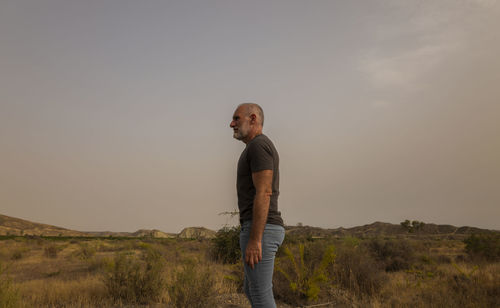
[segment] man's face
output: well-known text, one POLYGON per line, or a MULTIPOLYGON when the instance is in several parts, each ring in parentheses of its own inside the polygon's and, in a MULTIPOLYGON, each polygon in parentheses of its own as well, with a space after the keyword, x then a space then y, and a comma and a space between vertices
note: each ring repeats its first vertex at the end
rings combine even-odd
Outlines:
POLYGON ((243 140, 249 135, 250 131, 250 122, 251 118, 248 116, 244 107, 245 106, 241 106, 234 112, 233 119, 230 124, 230 127, 233 128, 233 137, 238 140, 243 140))

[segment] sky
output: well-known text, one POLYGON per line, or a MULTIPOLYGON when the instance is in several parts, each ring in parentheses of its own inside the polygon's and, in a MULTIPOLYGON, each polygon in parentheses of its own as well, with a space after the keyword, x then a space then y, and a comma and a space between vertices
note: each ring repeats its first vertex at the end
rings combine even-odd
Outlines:
POLYGON ((286 225, 302 224, 327 228, 351 227, 379 221, 399 224, 406 219, 500 230, 500 0, 374 0, 370 1, 220 0, 144 0, 0 0, 0 214, 82 231, 134 231, 138 229, 157 229, 167 232, 180 232, 184 227, 203 226, 215 230, 238 221, 220 213, 237 210, 236 163, 245 145, 233 138, 229 124, 236 106, 246 101, 261 104, 265 114, 264 133, 273 141, 280 155, 280 188, 279 207, 286 225))

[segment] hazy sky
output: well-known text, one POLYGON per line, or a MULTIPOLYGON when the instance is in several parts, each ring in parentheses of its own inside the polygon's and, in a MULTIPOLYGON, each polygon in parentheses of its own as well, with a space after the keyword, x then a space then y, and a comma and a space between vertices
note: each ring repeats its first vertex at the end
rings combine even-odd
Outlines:
POLYGON ((406 219, 445 224, 500 229, 500 1, 470 0, 270 1, 206 0, 152 1, 120 0, 0 0, 0 213, 77 230, 135 231, 141 227, 175 233, 188 226, 203 226, 214 229, 237 221, 217 214, 236 209, 236 163, 245 144, 233 139, 229 124, 235 107, 241 102, 256 102, 264 108, 266 119, 264 131, 274 142, 281 156, 281 191, 279 206, 286 223, 330 227, 349 227, 380 221, 398 223, 406 219))

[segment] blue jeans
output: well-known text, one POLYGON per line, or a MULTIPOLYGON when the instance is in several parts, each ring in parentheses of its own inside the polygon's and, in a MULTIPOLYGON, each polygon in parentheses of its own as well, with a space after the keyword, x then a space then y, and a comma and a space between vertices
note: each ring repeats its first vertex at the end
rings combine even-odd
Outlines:
POLYGON ((259 307, 268 308, 276 307, 272 289, 272 281, 275 255, 279 247, 282 243, 286 232, 282 226, 271 224, 266 224, 263 235, 262 242, 262 260, 251 269, 249 265, 244 262, 245 258, 245 250, 250 237, 251 221, 244 221, 241 227, 240 238, 240 247, 242 252, 244 267, 244 290, 253 308, 259 307))

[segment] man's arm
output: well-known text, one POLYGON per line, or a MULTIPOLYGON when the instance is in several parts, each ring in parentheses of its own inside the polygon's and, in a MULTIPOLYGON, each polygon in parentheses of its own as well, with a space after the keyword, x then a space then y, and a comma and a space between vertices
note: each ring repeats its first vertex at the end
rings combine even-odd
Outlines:
POLYGON ((263 170, 261 171, 252 173, 252 178, 254 186, 256 189, 256 193, 253 205, 253 215, 249 241, 245 250, 245 262, 249 264, 252 269, 254 268, 254 264, 257 264, 262 258, 262 238, 267 219, 270 203, 270 198, 272 194, 272 186, 273 170, 263 170))

